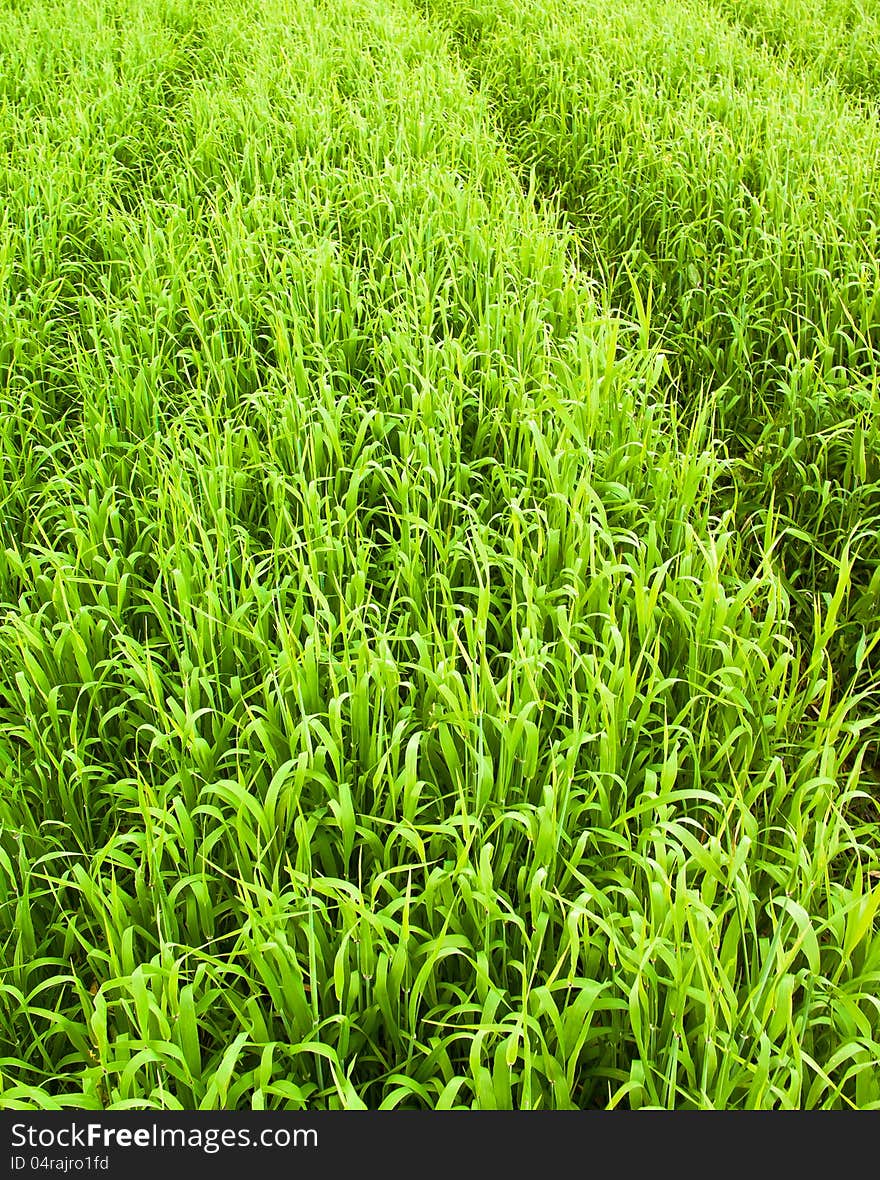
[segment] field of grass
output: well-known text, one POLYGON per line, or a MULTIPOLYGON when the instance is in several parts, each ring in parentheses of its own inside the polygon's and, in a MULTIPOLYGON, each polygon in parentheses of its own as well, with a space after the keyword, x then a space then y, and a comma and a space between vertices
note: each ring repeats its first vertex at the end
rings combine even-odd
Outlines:
POLYGON ((718 0, 721 10, 755 38, 781 56, 799 64, 816 65, 819 75, 831 75, 843 89, 870 102, 880 99, 880 12, 874 0, 718 0))
MULTIPOLYGON (((858 57, 844 0, 807 0, 790 44, 779 5, 692 0, 285 0, 0 0, 0 1108, 880 1108, 880 133, 870 55, 858 57)), ((858 27, 877 29, 880 9, 862 0, 858 27)))

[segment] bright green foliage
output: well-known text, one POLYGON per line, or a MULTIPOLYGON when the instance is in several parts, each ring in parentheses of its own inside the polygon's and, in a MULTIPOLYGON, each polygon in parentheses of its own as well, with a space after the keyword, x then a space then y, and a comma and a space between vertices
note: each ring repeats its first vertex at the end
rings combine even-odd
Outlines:
POLYGON ((829 84, 819 85, 812 73, 802 75, 752 44, 700 0, 624 0, 612 6, 593 0, 421 0, 426 11, 448 24, 461 46, 461 58, 492 103, 512 156, 563 208, 581 231, 586 264, 608 272, 616 299, 632 303, 632 281, 652 292, 657 329, 665 331, 688 394, 694 396, 710 381, 729 385, 726 401, 739 418, 763 417, 768 399, 790 375, 794 362, 808 363, 834 386, 857 373, 866 385, 861 400, 875 404, 880 336, 880 277, 877 190, 880 173, 880 124, 829 84))
MULTIPOLYGON (((680 184, 704 128, 700 69, 683 49, 679 86, 646 79, 668 112, 668 143, 650 143, 624 98, 603 108, 601 144, 572 122, 601 59, 619 52, 626 85, 640 86, 634 42, 651 40, 651 7, 605 19, 607 44, 556 61, 563 16, 587 20, 593 5, 440 5, 432 17, 406 0, 0 0, 0 1106, 284 1108, 880 1107, 880 850, 877 839, 878 476, 873 288, 845 298, 858 332, 833 336, 845 319, 816 263, 880 265, 868 220, 856 241, 853 209, 877 210, 856 146, 874 143, 870 119, 828 90, 797 115, 819 142, 820 214, 781 196, 757 246, 732 203, 715 211, 738 273, 745 351, 687 351, 690 310, 623 212, 664 194, 646 159, 678 143, 680 184), (787 338, 761 325, 788 322, 801 300, 831 317, 787 338), (598 161, 563 154, 556 116, 598 161), (785 280, 765 286, 769 257, 793 259, 785 280), (570 216, 561 220, 541 199, 552 191, 570 216), (829 234, 809 239, 808 217, 821 216, 829 234), (582 97, 563 109, 566 78, 582 97), (680 379, 701 363, 700 390, 680 379)), ((744 113, 781 68, 731 30, 724 49, 746 68, 723 92, 744 113)), ((690 204, 663 196, 686 256, 700 235, 690 204)), ((731 284, 722 276, 700 306, 724 316, 731 284)))
POLYGON ((833 77, 843 89, 870 102, 880 100, 880 13, 875 0, 717 0, 720 9, 740 26, 779 55, 801 65, 814 64, 820 72, 833 77))
POLYGON ((802 641, 812 643, 816 594, 829 603, 842 573, 847 584, 836 609, 841 641, 832 640, 839 681, 860 674, 867 687, 880 677, 880 661, 862 661, 880 610, 880 122, 839 90, 759 49, 701 0, 623 0, 611 8, 593 0, 421 0, 422 9, 449 27, 472 77, 490 103, 514 164, 552 202, 576 237, 582 266, 607 278, 606 296, 640 322, 652 315, 651 338, 662 342, 683 413, 689 418, 712 392, 716 432, 735 457, 728 496, 717 481, 718 505, 731 509, 736 529, 761 536, 775 517, 779 539, 773 551, 802 641))

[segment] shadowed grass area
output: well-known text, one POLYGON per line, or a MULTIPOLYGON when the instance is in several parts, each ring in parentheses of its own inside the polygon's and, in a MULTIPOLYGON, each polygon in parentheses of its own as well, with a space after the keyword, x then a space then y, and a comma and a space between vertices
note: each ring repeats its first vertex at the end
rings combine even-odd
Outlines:
MULTIPOLYGON (((873 792, 878 710, 869 672, 879 637, 867 587, 855 631, 856 543, 832 555, 826 584, 805 559, 800 584, 779 556, 793 536, 785 495, 764 472, 747 486, 721 438, 731 413, 723 386, 684 408, 639 274, 622 313, 612 283, 579 269, 582 242, 523 191, 485 93, 473 91, 444 31, 408 6, 374 0, 97 3, 3 6, 0 117, 0 409, 0 1105, 6 1108, 877 1107, 880 868, 873 792)), ((862 537, 877 528, 857 465, 845 500, 862 537)), ((820 445, 852 447, 837 415, 820 445)), ((808 554, 824 541, 815 522, 801 529, 808 554)), ((864 467, 876 461, 861 423, 864 467)))

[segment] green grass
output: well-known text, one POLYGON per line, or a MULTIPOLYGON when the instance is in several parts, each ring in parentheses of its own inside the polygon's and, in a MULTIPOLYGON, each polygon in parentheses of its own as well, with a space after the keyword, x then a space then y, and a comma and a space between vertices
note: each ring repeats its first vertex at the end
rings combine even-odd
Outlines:
POLYGON ((718 0, 721 10, 776 53, 797 63, 814 65, 822 74, 832 76, 843 89, 874 104, 880 97, 880 12, 873 0, 718 0))
MULTIPOLYGON (((652 311, 652 336, 663 348, 685 419, 712 397, 716 433, 735 458, 727 496, 719 483, 717 505, 733 511, 736 529, 747 531, 776 511, 781 535, 774 552, 800 635, 811 643, 816 593, 829 599, 843 562, 848 568, 835 661, 847 680, 856 674, 862 633, 873 632, 880 609, 880 257, 876 195, 880 184, 880 130, 872 113, 851 102, 839 89, 757 47, 701 1, 603 4, 587 0, 419 0, 421 8, 448 27, 475 84, 488 101, 514 164, 575 235, 582 267, 605 278, 608 299, 637 319, 652 311)), ((880 677, 877 661, 866 668, 866 684, 880 677)), ((760 546, 747 567, 756 570, 762 558, 760 546)))
POLYGON ((513 159, 525 175, 532 173, 580 231, 586 266, 606 273, 617 302, 631 302, 632 276, 653 294, 656 328, 663 331, 688 395, 696 396, 709 382, 728 386, 725 402, 745 427, 753 415, 764 418, 770 393, 790 376, 793 362, 810 363, 831 383, 864 381, 864 399, 876 409, 880 308, 876 190, 880 168, 880 131, 875 118, 840 92, 756 47, 701 0, 604 5, 595 0, 420 0, 425 10, 448 26, 461 47, 461 59, 491 103, 513 159))
MULTIPOLYGON (((575 37, 560 57, 563 19, 593 20, 593 6, 432 5, 431 14, 402 0, 52 0, 26 5, 1 0, 0 14, 0 1107, 11 1108, 879 1107, 880 850, 876 829, 879 595, 876 342, 871 284, 833 299, 821 265, 876 267, 871 119, 832 88, 779 97, 798 74, 726 30, 727 100, 743 120, 773 84, 790 140, 791 189, 753 236, 743 225, 732 149, 686 173, 706 124, 704 75, 685 41, 677 86, 640 65, 656 15, 642 6, 604 17, 603 44, 575 37), (739 287, 724 273, 701 297, 704 320, 741 298, 744 349, 696 334, 666 253, 651 254, 634 202, 663 202, 683 260, 707 228, 692 212, 710 190, 739 287), (599 102, 614 59, 647 107, 599 102), (647 157, 678 145, 680 193, 663 188, 647 157), (817 317, 799 332, 776 331, 805 306, 817 317), (563 118, 580 154, 569 156, 549 111, 563 118), (666 142, 646 135, 665 109, 666 142)), ((771 172, 782 158, 755 139, 755 158, 771 172)))

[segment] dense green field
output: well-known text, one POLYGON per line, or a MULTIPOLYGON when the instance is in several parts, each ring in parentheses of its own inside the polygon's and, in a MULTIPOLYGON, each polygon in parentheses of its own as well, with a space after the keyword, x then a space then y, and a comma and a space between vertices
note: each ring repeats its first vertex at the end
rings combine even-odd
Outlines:
POLYGON ((0 0, 0 1108, 880 1108, 880 143, 877 0, 799 0, 796 21, 774 0, 279 0, 0 0))

